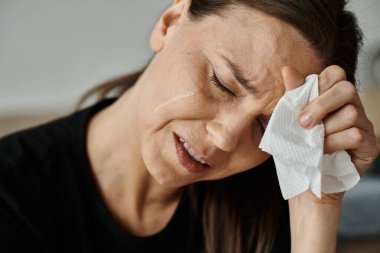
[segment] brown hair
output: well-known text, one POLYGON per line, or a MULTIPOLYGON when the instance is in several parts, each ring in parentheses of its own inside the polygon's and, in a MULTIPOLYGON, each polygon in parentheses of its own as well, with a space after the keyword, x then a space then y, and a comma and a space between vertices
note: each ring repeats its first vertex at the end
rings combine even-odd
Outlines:
MULTIPOLYGON (((254 169, 221 180, 197 183, 188 187, 193 200, 202 216, 206 251, 210 253, 223 252, 270 252, 273 248, 275 239, 278 235, 277 227, 281 213, 286 213, 286 204, 282 211, 283 204, 272 158, 254 169)), ((335 64, 341 66, 345 71, 348 80, 355 84, 355 74, 358 55, 362 40, 362 35, 354 15, 345 9, 347 1, 343 0, 193 0, 189 9, 190 17, 195 21, 199 21, 207 15, 219 15, 228 8, 234 5, 241 5, 258 10, 278 18, 290 24, 301 32, 305 38, 320 55, 326 66, 335 64)), ((143 70, 110 81, 93 88, 82 97, 80 104, 91 96, 97 94, 99 100, 107 96, 111 91, 116 91, 120 95, 137 81, 143 70)), ((281 249, 282 252, 289 249, 281 249)))

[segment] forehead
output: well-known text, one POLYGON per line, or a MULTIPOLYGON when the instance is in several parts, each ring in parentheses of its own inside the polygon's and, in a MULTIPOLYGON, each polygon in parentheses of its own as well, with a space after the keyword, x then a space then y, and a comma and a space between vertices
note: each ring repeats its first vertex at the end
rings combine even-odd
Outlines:
POLYGON ((206 18, 203 23, 201 41, 202 50, 208 54, 212 58, 217 59, 219 55, 224 55, 241 68, 242 72, 251 80, 263 89, 270 90, 274 89, 283 94, 284 89, 282 84, 281 67, 289 65, 295 68, 305 76, 309 74, 316 73, 322 70, 319 58, 315 51, 311 49, 307 42, 299 32, 290 25, 276 18, 255 10, 242 6, 236 6, 222 13, 223 17, 217 16, 210 16, 206 18))

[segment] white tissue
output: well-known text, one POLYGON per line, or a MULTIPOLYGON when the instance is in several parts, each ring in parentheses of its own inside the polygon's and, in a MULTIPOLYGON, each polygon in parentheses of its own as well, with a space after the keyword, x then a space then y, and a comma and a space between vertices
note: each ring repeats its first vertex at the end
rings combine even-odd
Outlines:
POLYGON ((318 75, 311 75, 306 78, 305 84, 293 90, 286 92, 284 96, 280 99, 274 110, 268 125, 259 146, 262 150, 272 155, 275 163, 279 182, 282 194, 285 200, 297 195, 309 189, 317 196, 321 199, 321 193, 333 193, 346 191, 355 186, 360 179, 360 177, 355 167, 346 151, 341 151, 328 155, 323 155, 324 141, 324 125, 321 123, 311 129, 305 129, 301 127, 297 121, 298 116, 300 112, 308 103, 319 95, 318 88, 318 75))

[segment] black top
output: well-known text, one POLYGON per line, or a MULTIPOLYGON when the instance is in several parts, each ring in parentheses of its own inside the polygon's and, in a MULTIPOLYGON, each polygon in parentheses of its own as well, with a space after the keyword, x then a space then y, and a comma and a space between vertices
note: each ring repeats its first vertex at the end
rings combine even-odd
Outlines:
MULTIPOLYGON (((12 134, 0 140, 0 253, 21 252, 129 252, 201 252, 203 247, 203 238, 201 220, 192 210, 188 195, 184 194, 173 216, 165 228, 152 236, 140 237, 128 234, 115 220, 103 202, 95 182, 89 162, 86 149, 86 127, 89 120, 94 114, 112 103, 116 99, 107 99, 79 112, 43 125, 12 134)), ((288 241, 282 242, 278 241, 276 247, 283 250, 279 252, 287 252, 288 241), (284 248, 280 246, 284 243, 284 248)))

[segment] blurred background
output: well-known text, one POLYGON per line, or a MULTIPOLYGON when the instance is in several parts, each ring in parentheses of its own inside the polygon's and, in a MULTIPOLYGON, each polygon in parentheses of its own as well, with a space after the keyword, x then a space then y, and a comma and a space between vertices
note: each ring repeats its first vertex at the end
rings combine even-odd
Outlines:
MULTIPOLYGON (((143 67, 152 55, 149 45, 150 31, 162 11, 170 4, 171 0, 35 0, 0 0, 0 137, 17 130, 36 125, 72 112, 76 103, 83 93, 97 84, 143 67)), ((380 253, 380 162, 378 158, 367 174, 354 189, 345 194, 339 235, 338 253, 380 253)), ((358 73, 359 89, 367 114, 375 125, 377 137, 380 136, 380 0, 350 0, 349 7, 357 16, 365 36, 365 45, 360 56, 358 73)))

